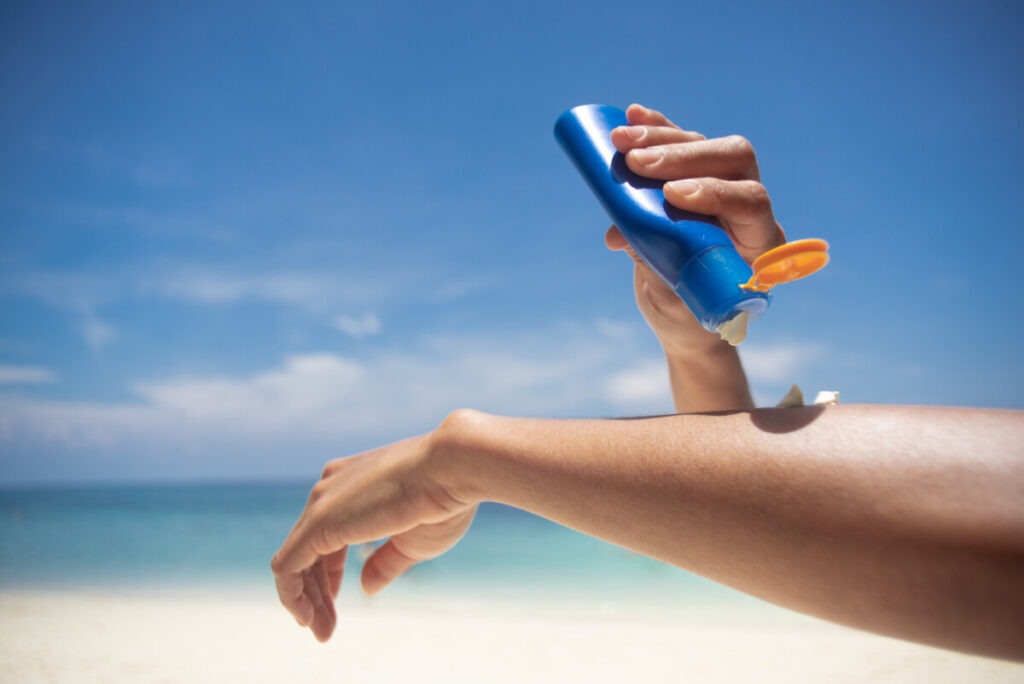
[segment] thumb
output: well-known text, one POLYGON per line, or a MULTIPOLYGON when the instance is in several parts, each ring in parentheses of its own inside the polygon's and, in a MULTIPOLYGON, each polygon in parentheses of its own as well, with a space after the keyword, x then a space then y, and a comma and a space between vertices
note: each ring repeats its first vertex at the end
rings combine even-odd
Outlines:
POLYGON ((366 561, 362 569, 361 580, 363 590, 369 594, 376 594, 415 564, 417 560, 403 553, 396 545, 393 540, 389 540, 375 551, 366 561))

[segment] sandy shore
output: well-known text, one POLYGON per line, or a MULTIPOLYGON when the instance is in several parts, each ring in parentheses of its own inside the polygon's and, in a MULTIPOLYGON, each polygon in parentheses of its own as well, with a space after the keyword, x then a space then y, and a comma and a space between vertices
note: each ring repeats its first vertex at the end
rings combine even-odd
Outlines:
POLYGON ((1023 682, 1024 666, 955 654, 853 631, 769 607, 764 610, 701 608, 679 615, 625 612, 621 609, 497 606, 363 602, 341 606, 343 614, 336 637, 323 646, 288 618, 271 597, 230 597, 196 594, 163 595, 0 591, 0 681, 7 682, 580 682, 855 682, 1023 682))

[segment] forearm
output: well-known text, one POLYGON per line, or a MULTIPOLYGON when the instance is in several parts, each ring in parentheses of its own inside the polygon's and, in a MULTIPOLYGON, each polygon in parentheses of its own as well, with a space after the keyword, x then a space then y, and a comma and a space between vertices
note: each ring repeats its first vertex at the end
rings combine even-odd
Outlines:
POLYGON ((726 415, 682 415, 648 419, 559 421, 501 418, 465 411, 452 416, 442 443, 453 493, 462 498, 506 503, 692 571, 775 603, 845 624, 946 647, 1024 659, 1024 421, 1019 413, 922 408, 848 406, 743 412, 726 415))
POLYGON ((746 376, 736 349, 727 343, 720 341, 698 352, 676 352, 665 346, 669 377, 675 408, 678 413, 688 413, 733 410, 744 410, 754 408, 746 376))

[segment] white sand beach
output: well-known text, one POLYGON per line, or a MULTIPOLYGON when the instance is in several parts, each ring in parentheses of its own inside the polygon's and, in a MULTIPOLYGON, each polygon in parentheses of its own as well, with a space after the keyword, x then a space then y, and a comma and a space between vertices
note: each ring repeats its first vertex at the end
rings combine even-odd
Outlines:
POLYGON ((270 593, 265 597, 200 594, 125 594, 93 592, 22 592, 0 591, 0 681, 7 682, 550 682, 822 682, 1024 682, 1023 665, 957 654, 845 629, 767 606, 764 610, 700 608, 677 615, 608 608, 581 610, 555 606, 413 604, 361 601, 340 605, 339 629, 328 644, 319 644, 284 613, 270 593))

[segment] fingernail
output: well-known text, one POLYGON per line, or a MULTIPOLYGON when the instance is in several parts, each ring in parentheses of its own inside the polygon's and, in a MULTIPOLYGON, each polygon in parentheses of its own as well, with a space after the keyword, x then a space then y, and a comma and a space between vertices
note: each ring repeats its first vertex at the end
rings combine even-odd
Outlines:
POLYGON ((688 196, 696 194, 700 190, 700 186, 697 182, 690 180, 679 180, 667 184, 674 193, 684 196, 688 196))
POLYGON ((646 128, 639 126, 631 126, 624 129, 626 134, 629 139, 636 141, 641 140, 645 136, 646 132, 646 128))
POLYGON ((650 165, 655 163, 662 158, 662 152, 654 148, 635 149, 631 153, 636 161, 645 165, 650 165))

